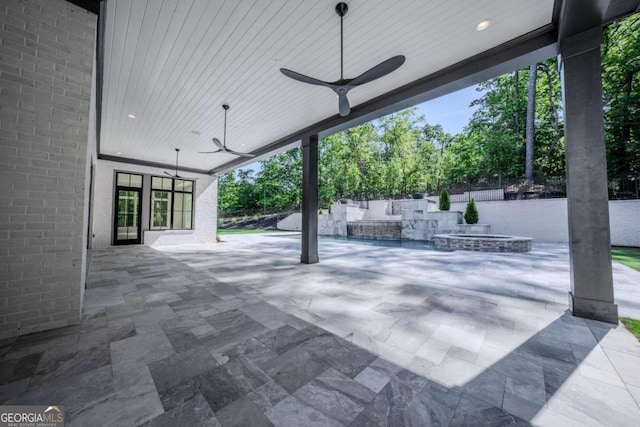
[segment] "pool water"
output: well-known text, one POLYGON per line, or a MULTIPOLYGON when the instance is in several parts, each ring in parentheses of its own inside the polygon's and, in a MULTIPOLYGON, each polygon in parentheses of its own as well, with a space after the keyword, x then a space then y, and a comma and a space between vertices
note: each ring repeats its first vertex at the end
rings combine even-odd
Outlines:
POLYGON ((422 250, 437 250, 432 242, 405 240, 383 240, 359 238, 336 236, 319 236, 319 242, 326 241, 335 241, 372 246, 385 247, 400 248, 422 250))

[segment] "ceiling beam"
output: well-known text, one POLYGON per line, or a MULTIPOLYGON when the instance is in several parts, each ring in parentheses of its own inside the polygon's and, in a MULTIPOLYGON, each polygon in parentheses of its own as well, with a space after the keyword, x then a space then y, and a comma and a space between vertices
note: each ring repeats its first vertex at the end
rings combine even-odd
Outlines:
MULTIPOLYGON (((549 25, 493 48, 386 93, 352 108, 351 113, 345 117, 336 115, 274 141, 251 153, 257 156, 264 156, 313 134, 325 136, 335 133, 450 93, 557 55, 557 31, 555 25, 549 25)), ((210 170, 209 173, 224 173, 249 163, 245 158, 238 158, 210 170)))
MULTIPOLYGON (((170 171, 176 171, 176 165, 167 164, 136 159, 116 156, 103 154, 99 154, 97 159, 108 161, 151 167, 164 169, 168 169, 170 171)), ((210 171, 187 167, 177 167, 178 171, 195 173, 200 174, 207 175, 211 175, 210 171)))
POLYGON ((572 36, 609 23, 639 11, 640 5, 640 0, 556 0, 561 4, 558 23, 558 27, 559 41, 572 36))

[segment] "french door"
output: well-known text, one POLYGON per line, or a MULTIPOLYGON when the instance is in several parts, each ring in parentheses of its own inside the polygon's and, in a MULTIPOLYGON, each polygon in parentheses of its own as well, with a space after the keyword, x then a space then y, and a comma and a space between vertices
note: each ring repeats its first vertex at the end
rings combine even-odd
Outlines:
POLYGON ((135 244, 141 244, 141 204, 142 190, 139 188, 125 187, 116 186, 116 193, 114 223, 114 245, 135 244))

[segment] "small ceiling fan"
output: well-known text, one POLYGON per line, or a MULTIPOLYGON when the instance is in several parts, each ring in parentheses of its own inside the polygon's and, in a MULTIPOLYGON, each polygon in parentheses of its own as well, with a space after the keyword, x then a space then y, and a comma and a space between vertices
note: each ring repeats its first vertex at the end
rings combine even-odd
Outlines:
POLYGON ((224 130, 223 143, 217 138, 212 138, 212 142, 219 148, 215 151, 199 152, 203 154, 207 154, 223 152, 231 154, 242 157, 246 157, 248 158, 255 157, 255 155, 249 153, 245 153, 237 152, 226 147, 226 134, 227 112, 230 108, 228 104, 223 104, 222 107, 224 110, 224 130))
POLYGON ((343 18, 346 14, 348 10, 348 4, 341 2, 336 5, 335 10, 340 17, 340 32, 341 54, 340 79, 333 82, 327 82, 314 78, 283 68, 279 70, 286 76, 304 83, 328 87, 338 95, 339 107, 339 112, 340 116, 347 116, 350 112, 350 107, 347 95, 349 91, 353 88, 380 78, 398 69, 405 61, 404 55, 398 55, 384 61, 358 76, 352 79, 345 79, 343 72, 343 18))
POLYGON ((163 173, 173 178, 184 178, 178 174, 178 157, 180 149, 179 148, 175 148, 176 154, 176 161, 175 174, 172 174, 166 171, 163 173))

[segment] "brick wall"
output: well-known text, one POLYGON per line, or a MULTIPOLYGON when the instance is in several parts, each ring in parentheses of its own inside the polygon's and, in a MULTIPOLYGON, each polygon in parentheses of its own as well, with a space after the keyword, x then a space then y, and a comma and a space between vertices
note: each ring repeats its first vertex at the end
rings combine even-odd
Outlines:
POLYGON ((80 319, 84 221, 86 158, 96 25, 96 16, 63 0, 1 0, 0 5, 0 338, 77 323, 80 319))

